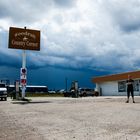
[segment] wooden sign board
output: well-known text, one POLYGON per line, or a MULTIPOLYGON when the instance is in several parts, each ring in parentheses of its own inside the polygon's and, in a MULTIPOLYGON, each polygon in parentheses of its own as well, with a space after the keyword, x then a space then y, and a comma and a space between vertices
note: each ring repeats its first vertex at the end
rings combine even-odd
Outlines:
POLYGON ((16 49, 30 50, 34 50, 39 51, 40 49, 40 31, 38 30, 23 29, 21 28, 10 27, 9 32, 9 48, 16 49))

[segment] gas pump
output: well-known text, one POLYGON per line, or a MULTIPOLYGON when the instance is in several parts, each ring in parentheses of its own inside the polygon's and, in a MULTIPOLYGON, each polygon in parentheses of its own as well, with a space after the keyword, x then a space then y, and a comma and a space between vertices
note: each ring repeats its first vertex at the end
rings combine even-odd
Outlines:
POLYGON ((78 91, 78 81, 73 81, 71 85, 71 89, 72 97, 78 98, 78 94, 79 96, 78 91))

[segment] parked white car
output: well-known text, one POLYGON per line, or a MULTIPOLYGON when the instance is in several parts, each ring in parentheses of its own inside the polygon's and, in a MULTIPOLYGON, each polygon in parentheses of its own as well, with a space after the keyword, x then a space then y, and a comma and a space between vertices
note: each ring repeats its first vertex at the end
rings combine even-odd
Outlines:
POLYGON ((79 91, 78 92, 80 97, 93 96, 94 96, 94 89, 86 88, 79 88, 79 91))

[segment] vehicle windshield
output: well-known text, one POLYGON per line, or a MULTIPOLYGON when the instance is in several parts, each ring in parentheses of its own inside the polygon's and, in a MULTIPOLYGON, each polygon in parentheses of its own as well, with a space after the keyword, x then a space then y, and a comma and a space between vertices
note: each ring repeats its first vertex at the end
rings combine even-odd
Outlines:
POLYGON ((92 91, 92 89, 84 88, 86 89, 80 89, 80 91, 92 91))

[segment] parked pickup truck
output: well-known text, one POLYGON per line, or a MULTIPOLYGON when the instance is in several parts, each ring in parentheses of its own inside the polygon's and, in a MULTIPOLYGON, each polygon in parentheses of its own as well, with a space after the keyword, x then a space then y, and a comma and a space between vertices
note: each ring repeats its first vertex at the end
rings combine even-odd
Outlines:
POLYGON ((5 85, 6 84, 0 83, 0 100, 4 100, 7 101, 7 89, 5 85))
POLYGON ((79 91, 79 96, 81 97, 94 96, 99 96, 99 93, 95 91, 93 90, 95 89, 85 88, 79 88, 78 93, 79 91))

